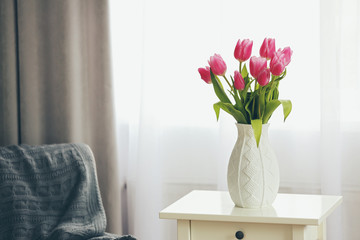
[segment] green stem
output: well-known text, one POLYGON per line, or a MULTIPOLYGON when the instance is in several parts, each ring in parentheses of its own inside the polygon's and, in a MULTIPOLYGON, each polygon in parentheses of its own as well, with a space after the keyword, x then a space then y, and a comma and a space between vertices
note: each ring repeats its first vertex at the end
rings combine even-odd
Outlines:
POLYGON ((260 101, 262 87, 260 85, 259 87, 259 92, 258 107, 258 118, 261 119, 261 109, 260 107, 261 103, 261 99, 260 101))
POLYGON ((254 112, 255 108, 255 104, 256 96, 254 96, 252 106, 252 119, 255 119, 255 115, 254 112))
POLYGON ((223 75, 224 78, 229 86, 232 91, 233 89, 233 87, 229 82, 225 75, 223 75))
POLYGON ((242 71, 242 62, 240 61, 239 72, 241 75, 242 71))
POLYGON ((273 90, 270 90, 267 97, 267 102, 269 102, 272 96, 273 92, 273 90))
POLYGON ((267 97, 267 102, 269 102, 272 96, 273 92, 272 85, 273 87, 273 81, 271 81, 270 85, 270 89, 268 94, 267 97))
POLYGON ((268 102, 272 99, 273 91, 274 91, 273 88, 274 83, 277 78, 278 77, 271 74, 271 78, 269 92, 267 96, 267 102, 268 102))

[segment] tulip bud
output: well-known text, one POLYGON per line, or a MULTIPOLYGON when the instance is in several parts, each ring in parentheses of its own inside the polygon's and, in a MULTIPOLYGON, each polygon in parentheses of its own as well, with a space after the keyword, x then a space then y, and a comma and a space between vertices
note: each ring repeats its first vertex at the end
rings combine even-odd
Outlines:
POLYGON ((198 68, 198 72, 200 73, 202 80, 203 80, 207 83, 209 84, 212 83, 211 80, 210 68, 208 66, 205 68, 198 68))
POLYGON ((242 76, 239 72, 240 71, 235 71, 234 74, 234 87, 239 90, 243 90, 245 88, 245 84, 244 80, 242 76))
POLYGON ((260 84, 258 85, 264 86, 268 84, 270 80, 270 69, 266 68, 264 69, 260 72, 258 76, 257 81, 260 84))
POLYGON ((284 71, 285 67, 281 54, 281 50, 279 49, 274 55, 270 62, 270 70, 273 75, 278 76, 284 71))
POLYGON ((266 58, 260 57, 256 57, 254 56, 250 58, 250 72, 252 76, 256 79, 257 79, 260 72, 267 67, 267 62, 266 58))
POLYGON ((212 71, 215 75, 221 75, 221 76, 225 75, 227 68, 226 64, 222 58, 219 54, 214 54, 214 56, 210 57, 210 60, 208 62, 212 71))
POLYGON ((294 52, 289 48, 291 47, 285 47, 282 51, 283 59, 285 67, 286 66, 290 63, 292 54, 294 52))
POLYGON ((287 47, 282 50, 280 48, 274 55, 270 62, 270 70, 273 75, 278 76, 282 74, 285 69, 286 66, 290 63, 292 54, 292 49, 291 51, 290 47, 287 47))
POLYGON ((265 38, 260 49, 260 56, 266 58, 268 60, 272 58, 273 57, 276 50, 275 45, 275 39, 267 38, 265 38))
POLYGON ((244 39, 244 40, 240 42, 240 39, 239 39, 236 45, 234 52, 234 57, 241 62, 243 62, 249 59, 251 55, 253 43, 254 42, 248 39, 244 39))

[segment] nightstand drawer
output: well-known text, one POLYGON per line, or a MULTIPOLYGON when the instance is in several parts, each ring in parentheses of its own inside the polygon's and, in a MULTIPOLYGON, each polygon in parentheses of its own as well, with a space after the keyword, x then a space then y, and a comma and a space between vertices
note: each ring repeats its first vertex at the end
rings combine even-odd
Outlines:
POLYGON ((271 208, 249 209, 235 207, 228 192, 214 191, 193 191, 160 212, 160 218, 177 220, 178 240, 235 240, 239 239, 250 240, 326 240, 326 219, 342 201, 342 196, 316 195, 286 194, 279 193, 271 208), (236 238, 234 234, 239 233, 236 238))
POLYGON ((243 232, 244 235, 243 240, 286 240, 293 239, 292 226, 283 224, 272 224, 250 223, 223 222, 202 221, 191 221, 191 239, 198 240, 236 240, 235 234, 239 231, 243 232))

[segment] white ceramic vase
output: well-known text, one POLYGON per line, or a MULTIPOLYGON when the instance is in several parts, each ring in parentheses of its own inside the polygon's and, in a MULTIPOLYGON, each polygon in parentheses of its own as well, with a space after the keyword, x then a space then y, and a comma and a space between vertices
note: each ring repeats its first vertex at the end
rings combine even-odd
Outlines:
POLYGON ((258 208, 272 205, 276 197, 279 187, 279 169, 277 159, 269 143, 268 136, 268 130, 269 124, 262 124, 262 134, 260 140, 259 147, 257 147, 251 124, 236 124, 238 131, 238 138, 236 142, 229 161, 227 177, 228 187, 231 198, 237 207, 248 208, 258 208))

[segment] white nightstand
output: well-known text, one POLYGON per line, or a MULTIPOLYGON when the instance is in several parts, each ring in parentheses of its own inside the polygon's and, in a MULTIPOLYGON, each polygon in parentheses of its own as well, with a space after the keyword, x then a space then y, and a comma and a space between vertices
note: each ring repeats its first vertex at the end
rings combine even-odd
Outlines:
POLYGON ((251 240, 326 240, 326 217, 333 212, 336 207, 340 205, 342 196, 310 195, 286 194, 278 194, 278 195, 272 207, 257 209, 251 209, 237 208, 231 200, 228 192, 214 191, 193 191, 160 212, 160 218, 165 219, 176 219, 178 231, 177 240, 234 240, 238 239, 251 240))

